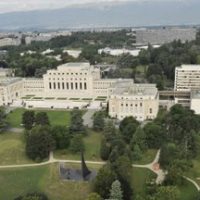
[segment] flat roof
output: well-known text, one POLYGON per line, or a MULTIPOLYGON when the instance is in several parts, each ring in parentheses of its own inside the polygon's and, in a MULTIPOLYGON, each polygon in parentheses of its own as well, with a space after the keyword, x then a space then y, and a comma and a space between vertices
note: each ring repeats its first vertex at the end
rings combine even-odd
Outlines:
POLYGON ((75 63, 68 63, 58 66, 59 67, 89 67, 90 65, 90 63, 86 62, 79 62, 75 63))
POLYGON ((151 95, 149 96, 154 96, 158 93, 158 89, 157 89, 155 84, 132 84, 131 86, 128 84, 129 85, 123 84, 120 86, 120 84, 117 84, 117 88, 116 86, 115 89, 113 93, 113 95, 117 95, 130 96, 146 96, 151 95))
POLYGON ((200 65, 190 64, 192 65, 187 64, 189 65, 182 65, 178 67, 176 67, 176 69, 180 69, 189 70, 200 69, 200 65))
POLYGON ((0 78, 0 86, 5 86, 18 82, 22 80, 22 78, 7 77, 2 77, 4 78, 0 78))

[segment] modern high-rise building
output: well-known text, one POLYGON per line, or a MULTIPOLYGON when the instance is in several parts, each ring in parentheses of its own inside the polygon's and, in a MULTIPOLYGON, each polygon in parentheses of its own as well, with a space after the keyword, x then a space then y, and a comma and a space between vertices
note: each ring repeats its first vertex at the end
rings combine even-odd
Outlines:
POLYGON ((176 67, 175 72, 175 82, 174 87, 175 91, 184 91, 199 90, 200 88, 200 65, 183 65, 179 67, 176 67))

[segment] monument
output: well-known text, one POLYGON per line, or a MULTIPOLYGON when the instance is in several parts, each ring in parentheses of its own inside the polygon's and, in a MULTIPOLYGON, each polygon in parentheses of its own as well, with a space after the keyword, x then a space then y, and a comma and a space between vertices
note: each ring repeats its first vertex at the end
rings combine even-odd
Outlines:
POLYGON ((60 163, 59 170, 61 179, 65 180, 80 181, 90 181, 94 179, 96 177, 97 173, 95 170, 89 170, 85 162, 84 155, 82 151, 81 154, 81 169, 69 168, 65 166, 65 163, 60 163))

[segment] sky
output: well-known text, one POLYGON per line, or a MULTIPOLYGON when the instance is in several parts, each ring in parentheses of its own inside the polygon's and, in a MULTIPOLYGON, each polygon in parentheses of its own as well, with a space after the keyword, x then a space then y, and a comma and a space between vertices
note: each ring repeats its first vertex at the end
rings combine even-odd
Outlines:
POLYGON ((80 4, 97 3, 106 2, 119 2, 117 3, 129 1, 135 2, 148 1, 187 1, 189 2, 191 0, 0 0, 0 13, 14 12, 17 11, 28 11, 33 10, 48 9, 52 9, 61 8, 73 5, 80 4))

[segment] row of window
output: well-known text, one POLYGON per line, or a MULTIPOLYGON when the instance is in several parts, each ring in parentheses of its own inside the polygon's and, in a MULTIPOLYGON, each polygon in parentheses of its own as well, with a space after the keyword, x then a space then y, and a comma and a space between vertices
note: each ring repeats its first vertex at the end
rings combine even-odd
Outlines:
POLYGON ((86 82, 82 83, 76 83, 78 82, 74 83, 72 82, 70 83, 66 82, 68 83, 61 82, 63 83, 57 82, 59 83, 53 82, 54 83, 50 82, 49 83, 49 87, 50 91, 52 89, 59 89, 66 90, 64 89, 71 90, 87 90, 87 84, 86 82))
MULTIPOLYGON (((62 78, 49 78, 49 81, 54 80, 54 81, 56 80, 60 81, 58 80, 63 80, 63 81, 66 79, 62 78)), ((71 81, 75 80, 76 81, 79 79, 77 78, 70 78, 71 81)), ((81 80, 82 82, 82 78, 79 78, 80 82, 81 80)), ((86 80, 86 78, 83 79, 85 82, 86 80)), ((66 80, 67 81, 68 81, 68 77, 66 80)))
POLYGON ((49 73, 49 75, 89 75, 86 73, 49 73))
MULTIPOLYGON (((135 104, 135 107, 139 107, 138 106, 142 107, 144 105, 141 103, 139 104, 135 104)), ((122 102, 121 107, 123 107, 125 105, 127 107, 130 105, 128 104, 123 104, 122 102)), ((131 107, 133 107, 133 104, 130 104, 131 107)))

